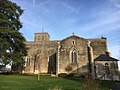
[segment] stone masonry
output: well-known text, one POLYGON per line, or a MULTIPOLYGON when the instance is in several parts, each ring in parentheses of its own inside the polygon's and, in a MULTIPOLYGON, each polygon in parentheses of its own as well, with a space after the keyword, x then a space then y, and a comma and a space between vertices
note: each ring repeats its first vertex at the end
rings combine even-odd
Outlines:
POLYGON ((95 75, 98 75, 104 72, 104 73, 107 72, 102 70, 108 65, 108 67, 112 73, 118 71, 117 60, 113 58, 113 60, 106 60, 103 58, 99 62, 99 60, 95 62, 95 59, 101 55, 102 54, 107 56, 110 57, 110 53, 108 52, 107 43, 107 39, 103 37, 94 39, 87 39, 74 35, 72 35, 62 40, 50 40, 50 37, 48 33, 46 32, 42 32, 40 33, 35 33, 35 36, 34 41, 29 41, 25 42, 29 49, 28 50, 28 54, 25 58, 26 63, 24 68, 23 73, 32 73, 36 74, 39 73, 53 73, 57 75, 61 73, 67 73, 65 74, 73 73, 82 74, 86 73, 90 73, 93 77, 98 77, 95 75), (111 65, 110 62, 114 63, 109 67, 110 64, 111 65), (100 65, 97 64, 100 63, 100 65), (70 68, 72 69, 69 69, 70 68))

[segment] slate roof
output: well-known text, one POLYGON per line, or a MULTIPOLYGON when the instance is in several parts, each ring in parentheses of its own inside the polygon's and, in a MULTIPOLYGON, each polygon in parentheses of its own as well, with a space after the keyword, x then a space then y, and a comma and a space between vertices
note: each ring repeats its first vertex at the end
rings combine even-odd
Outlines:
POLYGON ((119 60, 109 56, 104 54, 102 54, 96 58, 95 57, 95 61, 119 61, 119 60))

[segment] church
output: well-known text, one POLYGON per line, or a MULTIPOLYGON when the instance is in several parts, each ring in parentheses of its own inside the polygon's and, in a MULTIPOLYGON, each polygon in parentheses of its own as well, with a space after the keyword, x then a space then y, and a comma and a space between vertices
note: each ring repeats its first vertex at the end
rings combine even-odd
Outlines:
POLYGON ((70 74, 71 73, 75 75, 83 75, 89 73, 92 77, 96 78, 100 78, 103 79, 103 77, 109 79, 110 79, 111 76, 117 75, 118 71, 118 60, 112 57, 111 58, 111 53, 108 51, 107 38, 103 37, 97 38, 88 39, 84 38, 74 35, 74 34, 61 40, 50 40, 50 35, 46 32, 41 32, 39 33, 35 33, 34 36, 34 41, 29 41, 25 42, 25 43, 29 49, 28 48, 28 53, 26 57, 25 58, 25 63, 26 61, 24 68, 23 73, 33 74, 44 73, 53 73, 57 75, 61 74, 62 73, 70 74))

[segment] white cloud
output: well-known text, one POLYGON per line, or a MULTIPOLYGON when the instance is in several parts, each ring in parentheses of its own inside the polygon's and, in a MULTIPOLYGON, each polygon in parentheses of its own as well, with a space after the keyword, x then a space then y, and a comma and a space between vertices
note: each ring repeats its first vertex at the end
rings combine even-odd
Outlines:
POLYGON ((75 12, 77 13, 78 11, 78 9, 74 7, 73 7, 65 2, 63 1, 61 1, 62 5, 69 9, 70 11, 75 12))
MULTIPOLYGON (((38 23, 36 23, 31 20, 24 20, 24 24, 30 28, 35 28, 39 29, 41 27, 43 26, 38 25, 38 23)), ((40 24, 41 23, 39 23, 39 24, 40 24)))
POLYGON ((35 9, 35 0, 33 0, 33 6, 35 9))
MULTIPOLYGON (((39 3, 41 4, 35 4, 36 7, 41 7, 47 4, 53 0, 44 0, 46 1, 39 3)), ((34 1, 34 3, 35 3, 35 2, 34 1)))
POLYGON ((109 0, 116 6, 114 7, 120 8, 120 0, 109 0))
POLYGON ((91 21, 90 21, 79 29, 84 30, 85 30, 85 32, 91 31, 92 30, 96 30, 102 27, 106 28, 104 27, 109 26, 110 28, 105 30, 104 28, 103 30, 104 32, 104 30, 109 32, 109 31, 114 29, 120 27, 120 25, 118 25, 118 22, 120 22, 120 16, 119 18, 120 14, 120 11, 113 11, 109 12, 105 11, 103 12, 102 10, 102 13, 100 13, 100 17, 98 14, 98 17, 97 17, 91 21), (106 15, 101 16, 102 14, 103 13, 107 13, 106 15))

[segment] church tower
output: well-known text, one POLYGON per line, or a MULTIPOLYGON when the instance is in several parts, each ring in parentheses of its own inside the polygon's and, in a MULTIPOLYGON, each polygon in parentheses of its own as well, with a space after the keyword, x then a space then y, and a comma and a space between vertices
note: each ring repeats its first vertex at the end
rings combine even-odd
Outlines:
POLYGON ((35 35, 34 41, 49 41, 50 39, 50 37, 48 33, 46 32, 40 32, 42 33, 37 33, 33 34, 35 35))

